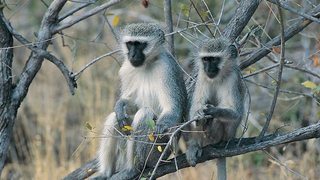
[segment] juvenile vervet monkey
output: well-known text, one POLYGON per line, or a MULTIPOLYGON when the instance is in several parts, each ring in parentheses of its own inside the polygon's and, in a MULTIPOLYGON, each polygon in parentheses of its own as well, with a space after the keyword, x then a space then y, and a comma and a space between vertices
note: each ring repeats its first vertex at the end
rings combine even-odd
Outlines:
MULTIPOLYGON (((156 148, 152 150, 152 143, 148 138, 148 134, 155 132, 155 134, 160 134, 182 122, 183 115, 186 111, 187 103, 187 96, 182 73, 176 61, 164 46, 165 40, 165 34, 157 24, 141 23, 127 25, 123 30, 121 34, 121 46, 124 56, 124 60, 119 71, 121 90, 120 97, 115 105, 114 112, 107 117, 102 135, 106 136, 102 138, 98 156, 100 166, 99 171, 102 176, 113 179, 132 179, 132 175, 142 170, 145 164, 148 167, 154 166, 161 154, 156 148), (126 134, 120 130, 127 125, 131 126, 132 130, 130 133, 131 139, 119 139, 120 133, 126 134), (155 127, 153 130, 148 124, 155 119, 155 127), (129 118, 131 114, 134 118, 129 118)), ((162 137, 158 142, 167 142, 169 137, 162 137)))
MULTIPOLYGON (((198 50, 198 55, 196 59, 194 72, 196 75, 195 83, 191 83, 191 86, 188 86, 188 92, 189 98, 188 107, 189 111, 188 120, 197 119, 201 118, 207 115, 211 115, 214 118, 193 122, 191 125, 191 133, 187 143, 188 147, 186 154, 189 164, 195 166, 198 158, 202 153, 201 148, 209 144, 213 144, 229 140, 234 137, 237 129, 242 119, 244 110, 245 87, 241 78, 240 70, 237 64, 237 57, 238 55, 236 47, 230 43, 227 39, 221 38, 212 40, 208 40, 201 44, 198 50)), ((218 180, 226 179, 226 162, 225 158, 220 158, 217 163, 218 175, 218 180)))

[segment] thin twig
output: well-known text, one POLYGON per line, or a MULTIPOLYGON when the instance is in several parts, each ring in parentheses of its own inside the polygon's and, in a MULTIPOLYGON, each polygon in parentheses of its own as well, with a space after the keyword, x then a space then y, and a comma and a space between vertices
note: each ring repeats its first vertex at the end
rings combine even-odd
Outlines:
MULTIPOLYGON (((277 46, 280 44, 281 40, 280 36, 277 36, 265 44, 263 47, 256 50, 244 61, 240 64, 240 68, 243 69, 244 69, 255 63, 260 60, 264 57, 271 52, 273 46, 277 46)), ((300 32, 305 28, 312 23, 312 21, 304 18, 302 18, 293 25, 289 27, 285 30, 285 41, 289 40, 291 38, 295 35, 300 32)), ((320 6, 319 4, 316 8, 314 8, 310 14, 311 14, 316 17, 320 17, 320 12, 319 14, 320 6)))
POLYGON ((301 11, 299 11, 296 9, 288 5, 288 3, 285 3, 281 1, 275 0, 267 0, 270 2, 274 4, 277 4, 278 1, 279 4, 278 5, 284 9, 289 11, 300 16, 315 22, 320 24, 320 19, 314 17, 301 11))
POLYGON ((82 9, 92 4, 96 3, 97 0, 93 0, 89 2, 81 5, 72 9, 60 17, 59 16, 58 22, 59 22, 72 15, 82 9))
POLYGON ((78 79, 78 76, 86 69, 100 60, 105 57, 110 56, 113 54, 117 53, 121 51, 121 49, 117 49, 117 50, 112 51, 102 55, 94 59, 83 67, 82 69, 77 72, 71 75, 75 78, 78 79))
MULTIPOLYGON (((204 23, 205 21, 202 17, 200 12, 198 10, 193 1, 194 0, 190 0, 190 1, 192 5, 196 11, 202 22, 204 23)), ((206 25, 205 25, 208 30, 212 36, 213 37, 215 37, 210 28, 206 25)))
POLYGON ((278 75, 276 83, 276 86, 274 94, 274 98, 273 98, 269 113, 268 113, 265 125, 264 125, 262 130, 257 140, 260 141, 265 134, 268 129, 269 125, 273 115, 277 100, 280 88, 282 77, 282 73, 285 62, 285 39, 284 24, 282 11, 281 9, 279 0, 277 0, 277 6, 279 14, 279 17, 281 29, 281 48, 280 61, 278 75))
POLYGON ((243 78, 247 78, 263 72, 270 70, 280 65, 279 64, 279 63, 275 64, 272 65, 259 70, 247 75, 244 75, 243 78))
POLYGON ((99 6, 88 11, 81 15, 77 16, 69 21, 64 23, 63 22, 63 21, 61 22, 56 26, 52 29, 53 34, 54 34, 62 30, 72 26, 77 23, 83 20, 100 12, 120 2, 122 0, 110 0, 110 1, 99 6))

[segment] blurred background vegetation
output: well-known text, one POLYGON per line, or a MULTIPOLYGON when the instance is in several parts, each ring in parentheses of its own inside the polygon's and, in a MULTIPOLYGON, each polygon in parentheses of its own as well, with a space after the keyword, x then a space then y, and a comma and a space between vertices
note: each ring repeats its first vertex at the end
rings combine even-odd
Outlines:
MULTIPOLYGON (((60 179, 82 164, 95 157, 101 136, 100 132, 105 117, 112 111, 118 85, 118 78, 119 60, 121 56, 114 55, 99 62, 83 72, 78 81, 78 87, 74 96, 70 95, 66 82, 58 69, 48 61, 43 62, 43 66, 30 87, 30 91, 19 110, 8 160, 0 179, 60 179)), ((144 8, 138 0, 123 2, 104 13, 89 18, 55 36, 49 50, 59 57, 76 72, 93 59, 116 48, 117 44, 108 24, 107 19, 116 32, 123 25, 133 22, 156 22, 164 24, 163 13, 163 2, 159 0, 150 0, 149 8, 144 8)), ((320 179, 320 147, 319 140, 313 139, 306 141, 293 143, 239 156, 228 158, 228 175, 230 179, 320 179)), ((305 73, 291 69, 286 67, 281 88, 312 95, 314 98, 293 94, 280 94, 269 132, 285 132, 317 122, 320 118, 319 103, 319 90, 306 87, 302 83, 309 81, 319 87, 320 80, 305 73)), ((199 13, 190 4, 189 0, 172 1, 174 26, 175 30, 182 29, 208 20, 212 17, 206 8, 206 4, 215 20, 220 23, 218 31, 213 25, 209 25, 210 31, 218 35, 232 16, 238 3, 236 0, 193 0, 199 13)), ((320 75, 320 31, 319 24, 314 23, 286 43, 286 58, 295 65, 320 75)), ((21 33, 31 41, 35 41, 35 36, 47 7, 51 0, 9 0, 5 9, 5 14, 17 31, 21 33)), ((263 0, 241 37, 251 30, 256 29, 241 51, 241 60, 245 58, 245 54, 252 51, 280 33, 280 25, 278 20, 276 6, 263 0)), ((250 114, 245 137, 258 135, 262 128, 272 100, 273 91, 247 82, 251 95, 252 101, 250 114)), ((175 34, 175 48, 177 59, 188 72, 194 53, 189 49, 194 49, 192 42, 212 36, 205 26, 199 26, 199 28, 186 31, 180 34, 175 34)), ((181 176, 185 179, 215 179, 216 175, 214 160, 199 165, 195 168, 188 168, 180 171, 181 176)), ((30 51, 15 41, 13 76, 18 75, 21 71, 30 51)), ((258 63, 251 66, 243 71, 245 75, 271 65, 278 61, 279 57, 278 47, 274 47, 274 51, 258 63)), ((277 70, 276 68, 266 72, 247 78, 252 81, 273 88, 277 70)), ((320 0, 293 0, 290 5, 303 11, 319 5, 320 0)), ((297 21, 298 16, 283 10, 285 17, 286 28, 297 21)), ((70 0, 63 12, 82 2, 82 0, 70 0)), ((178 179, 177 173, 166 176, 160 179, 178 179)), ((104 1, 98 1, 96 5, 104 1)))

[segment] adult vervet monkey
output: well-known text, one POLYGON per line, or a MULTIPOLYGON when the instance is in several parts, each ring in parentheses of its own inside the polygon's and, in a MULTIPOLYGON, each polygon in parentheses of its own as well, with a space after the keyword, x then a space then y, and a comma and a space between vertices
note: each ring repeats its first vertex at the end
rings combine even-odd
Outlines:
MULTIPOLYGON (((192 132, 188 138, 188 148, 186 153, 189 164, 195 166, 198 158, 202 153, 201 148, 209 144, 214 144, 223 141, 227 141, 234 137, 237 129, 242 119, 244 112, 245 86, 241 78, 240 70, 237 63, 237 59, 238 55, 236 47, 230 43, 227 39, 221 38, 206 41, 198 48, 198 56, 196 59, 194 72, 197 74, 195 81, 188 89, 189 101, 188 106, 189 112, 188 119, 191 120, 200 118, 207 115, 211 115, 213 119, 203 120, 191 123, 191 128, 192 132)), ((218 180, 226 179, 226 162, 225 158, 220 158, 217 163, 218 173, 218 180)))
MULTIPOLYGON (((147 135, 155 131, 155 134, 161 134, 181 122, 187 106, 187 96, 182 73, 176 61, 164 46, 165 40, 165 34, 157 24, 140 23, 127 25, 123 30, 121 34, 121 46, 124 56, 124 60, 119 71, 121 90, 120 97, 115 105, 114 112, 107 117, 103 133, 105 137, 101 141, 101 145, 99 151, 99 161, 100 165, 99 172, 105 177, 115 179, 131 179, 133 174, 143 169, 144 165, 151 167, 156 163, 161 154, 156 149, 152 150, 152 142, 150 142, 147 135), (133 128, 130 135, 133 139, 123 139, 115 137, 120 135, 121 129, 127 125, 133 128), (154 120, 155 124, 154 130, 148 124, 154 120), (129 118, 131 114, 134 118, 129 118)), ((156 142, 167 142, 169 138, 165 136, 158 141, 156 142)))

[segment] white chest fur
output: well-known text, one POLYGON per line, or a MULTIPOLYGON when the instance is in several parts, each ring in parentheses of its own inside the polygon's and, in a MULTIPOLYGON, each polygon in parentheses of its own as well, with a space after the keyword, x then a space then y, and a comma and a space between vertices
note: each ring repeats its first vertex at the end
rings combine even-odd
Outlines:
POLYGON ((194 95, 192 99, 192 103, 191 108, 189 114, 189 119, 194 119, 197 114, 198 111, 202 109, 207 102, 212 102, 216 101, 217 107, 224 108, 229 108, 234 106, 234 103, 232 99, 232 87, 234 83, 234 78, 230 77, 222 82, 218 80, 213 79, 213 80, 208 79, 204 74, 199 73, 196 86, 195 88, 194 95))
MULTIPOLYGON (((126 60, 120 69, 119 73, 121 80, 121 93, 122 98, 125 98, 132 101, 140 108, 145 107, 149 107, 154 110, 156 114, 160 114, 162 110, 160 105, 159 94, 161 94, 161 90, 163 89, 162 74, 161 70, 159 68, 147 67, 144 65, 141 67, 135 68, 126 60)), ((160 62, 153 62, 156 63, 162 63, 160 62)))

